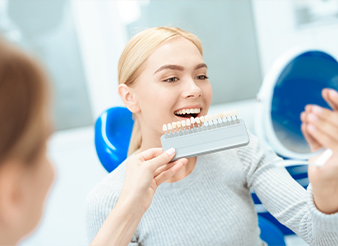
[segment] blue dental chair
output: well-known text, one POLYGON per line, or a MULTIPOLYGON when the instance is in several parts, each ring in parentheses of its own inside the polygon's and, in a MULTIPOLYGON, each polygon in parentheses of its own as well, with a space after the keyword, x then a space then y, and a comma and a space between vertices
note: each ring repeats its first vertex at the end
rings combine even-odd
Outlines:
MULTIPOLYGON (((109 172, 113 171, 117 167, 127 158, 127 153, 133 125, 132 113, 126 107, 114 107, 103 112, 96 122, 95 127, 95 144, 97 153, 103 167, 109 172)), ((272 223, 268 220, 260 216, 258 216, 259 227, 261 228, 261 238, 271 246, 285 246, 284 237, 283 233, 272 223)))

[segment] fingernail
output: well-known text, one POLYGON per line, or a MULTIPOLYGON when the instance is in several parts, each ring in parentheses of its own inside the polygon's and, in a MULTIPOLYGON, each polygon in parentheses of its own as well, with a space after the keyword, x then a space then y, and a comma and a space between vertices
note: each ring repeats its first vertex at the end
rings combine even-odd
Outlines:
POLYGON ((329 92, 330 96, 335 97, 336 97, 337 99, 338 95, 337 91, 330 89, 329 92))
POLYGON ((171 148, 167 150, 166 153, 171 156, 172 155, 175 153, 175 149, 173 148, 171 148))
POLYGON ((315 132, 316 131, 316 127, 314 125, 310 124, 309 125, 308 123, 307 128, 310 132, 315 132))
POLYGON ((316 122, 318 120, 317 116, 311 113, 308 115, 308 117, 309 121, 316 122))
POLYGON ((318 106, 314 105, 312 108, 312 111, 318 114, 321 114, 323 110, 321 110, 323 109, 318 106))

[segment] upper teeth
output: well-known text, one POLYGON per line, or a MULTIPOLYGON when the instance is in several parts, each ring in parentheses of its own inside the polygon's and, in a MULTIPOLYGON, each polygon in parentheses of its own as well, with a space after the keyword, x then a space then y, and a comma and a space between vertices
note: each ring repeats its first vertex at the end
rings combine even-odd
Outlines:
POLYGON ((198 113, 196 114, 200 113, 200 108, 197 108, 193 109, 183 109, 175 112, 175 114, 179 114, 182 115, 186 114, 190 114, 194 113, 194 114, 198 113))

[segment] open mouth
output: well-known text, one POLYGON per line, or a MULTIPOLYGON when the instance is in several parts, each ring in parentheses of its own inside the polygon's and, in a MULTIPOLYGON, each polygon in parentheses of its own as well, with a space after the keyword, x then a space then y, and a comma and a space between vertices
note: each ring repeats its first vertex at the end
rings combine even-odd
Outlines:
POLYGON ((179 117, 184 118, 189 118, 189 120, 192 116, 194 118, 198 117, 199 114, 201 110, 201 108, 197 108, 193 109, 186 109, 175 111, 174 114, 179 117))

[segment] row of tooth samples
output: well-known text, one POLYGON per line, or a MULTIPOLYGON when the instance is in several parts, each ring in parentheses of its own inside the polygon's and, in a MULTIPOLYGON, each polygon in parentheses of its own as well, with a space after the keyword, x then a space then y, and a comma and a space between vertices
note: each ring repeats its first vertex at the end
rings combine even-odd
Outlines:
POLYGON ((163 125, 163 130, 166 134, 167 133, 179 132, 184 130, 195 129, 204 127, 209 128, 213 126, 220 126, 226 123, 232 122, 236 120, 237 120, 237 110, 231 110, 233 111, 229 111, 212 115, 208 115, 194 118, 192 117, 189 119, 170 123, 166 124, 163 125))

